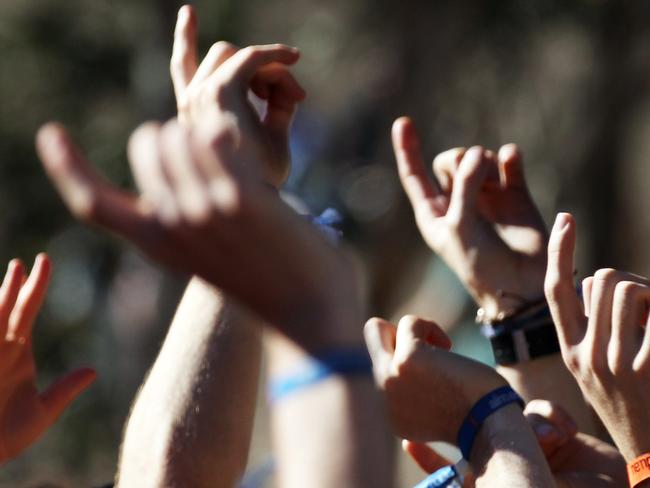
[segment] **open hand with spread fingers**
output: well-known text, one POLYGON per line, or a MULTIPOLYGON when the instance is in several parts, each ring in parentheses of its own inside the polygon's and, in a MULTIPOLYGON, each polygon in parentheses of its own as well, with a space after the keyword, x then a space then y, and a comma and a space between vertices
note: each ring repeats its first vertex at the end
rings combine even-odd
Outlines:
POLYGON ((33 354, 33 325, 46 293, 51 265, 46 255, 38 254, 29 277, 25 276, 23 264, 17 259, 11 260, 0 291, 0 463, 16 456, 36 441, 57 419, 69 404, 93 382, 96 376, 94 370, 86 368, 75 370, 57 381, 41 394, 36 387, 36 366, 33 354))
POLYGON ((412 121, 405 116, 396 120, 393 126, 392 137, 399 175, 404 189, 412 205, 419 230, 431 249, 442 257, 458 276, 475 300, 485 311, 487 318, 494 318, 511 313, 524 303, 543 298, 543 281, 546 264, 546 252, 547 232, 543 221, 530 195, 524 177, 521 154, 514 144, 503 145, 497 154, 478 146, 452 149, 437 156, 433 162, 434 180, 428 178, 423 161, 419 139, 412 121))
POLYGON ((583 281, 584 306, 576 295, 573 280, 576 227, 571 214, 559 213, 551 234, 548 249, 548 268, 545 284, 546 295, 557 330, 563 359, 625 458, 628 462, 637 456, 650 452, 650 334, 647 324, 650 305, 650 282, 640 276, 612 269, 602 269, 583 281))
POLYGON ((287 67, 298 61, 300 53, 297 49, 278 44, 261 46, 252 46, 241 49, 225 41, 214 43, 200 64, 198 63, 197 44, 197 16, 193 6, 185 5, 179 11, 174 38, 174 45, 170 67, 178 109, 179 120, 183 123, 194 125, 201 121, 209 120, 216 111, 227 114, 235 118, 241 130, 241 146, 246 148, 255 156, 252 161, 261 161, 267 181, 278 187, 287 179, 290 168, 289 131, 297 106, 305 97, 305 92, 287 67), (249 90, 265 102, 264 113, 260 116, 248 99, 249 90))

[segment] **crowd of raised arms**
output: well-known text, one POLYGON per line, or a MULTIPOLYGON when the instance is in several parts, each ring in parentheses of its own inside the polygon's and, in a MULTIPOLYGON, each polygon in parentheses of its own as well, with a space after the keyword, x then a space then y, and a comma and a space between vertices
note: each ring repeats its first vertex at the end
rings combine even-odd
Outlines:
MULTIPOLYGON (((332 228, 289 207, 278 190, 290 173, 289 131, 296 108, 306 95, 290 70, 300 55, 297 49, 280 44, 240 47, 217 41, 200 63, 197 54, 197 17, 189 5, 179 11, 170 67, 179 115, 168 123, 144 123, 130 138, 127 154, 139 193, 124 192, 99 176, 61 124, 48 123, 36 135, 37 152, 50 179, 75 217, 121 236, 161 265, 192 276, 159 353, 135 399, 125 427, 114 487, 239 487, 247 465, 261 364, 262 336, 268 351, 267 378, 276 484, 280 487, 391 487, 395 485, 394 439, 429 474, 418 487, 650 487, 650 333, 647 326, 650 301, 650 280, 615 269, 599 269, 577 286, 574 282, 574 251, 579 227, 570 214, 559 213, 549 234, 527 187, 521 154, 517 146, 455 148, 434 157, 432 178, 428 175, 414 123, 405 116, 394 121, 392 137, 398 172, 423 240, 457 275, 480 308, 476 317, 495 354, 496 369, 450 351, 451 341, 435 321, 407 314, 396 325, 381 318, 364 316, 361 285, 332 228), (434 440, 458 445, 463 459, 452 463, 428 445, 434 440), (266 103, 263 115, 249 101, 250 91, 266 103)), ((51 265, 46 255, 39 254, 29 274, 19 260, 10 261, 0 292, 0 460, 13 459, 38 439, 66 408, 96 378, 93 369, 75 370, 42 393, 37 390, 31 328, 45 296, 51 265)))

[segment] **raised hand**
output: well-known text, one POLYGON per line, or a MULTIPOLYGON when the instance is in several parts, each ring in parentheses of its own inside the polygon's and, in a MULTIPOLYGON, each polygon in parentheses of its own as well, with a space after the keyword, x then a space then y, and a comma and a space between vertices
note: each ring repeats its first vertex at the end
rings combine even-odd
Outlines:
MULTIPOLYGON (((626 485, 625 462, 617 449, 598 439, 578 432, 575 424, 567 412, 559 406, 545 400, 533 400, 526 405, 524 412, 527 420, 534 432, 559 487, 568 488, 612 488, 626 485)), ((401 443, 403 450, 428 474, 452 463, 447 459, 438 453, 429 445, 405 440, 401 443)), ((474 487, 474 478, 471 472, 465 476, 464 488, 474 487)))
POLYGON ((199 66, 197 50, 197 16, 192 6, 186 5, 179 10, 170 69, 177 102, 179 118, 181 122, 194 125, 211 117, 215 111, 227 113, 236 119, 241 131, 241 145, 249 148, 254 156, 253 160, 262 162, 267 181, 278 187, 287 179, 290 168, 289 131, 298 103, 305 99, 305 93, 287 67, 299 59, 299 50, 280 45, 254 46, 241 49, 225 41, 215 42, 199 66), (265 112, 261 117, 248 100, 249 89, 265 102, 265 112))
MULTIPOLYGON (((167 266, 189 274, 195 274, 239 299, 271 323, 286 328, 296 327, 294 339, 306 348, 318 342, 316 323, 353 330, 361 322, 357 286, 352 269, 343 258, 312 225, 292 211, 249 165, 243 164, 244 156, 235 143, 238 130, 229 117, 220 117, 205 131, 187 128, 173 121, 162 127, 156 124, 147 124, 134 133, 129 146, 129 154, 136 180, 142 191, 142 195, 134 195, 112 187, 95 173, 60 126, 48 125, 40 131, 37 142, 40 156, 49 175, 73 213, 83 220, 106 227, 138 245, 145 252, 167 266), (302 326, 307 318, 314 321, 314 330, 305 330, 302 326)), ((357 332, 349 332, 352 340, 357 332)))
POLYGON ((376 318, 370 319, 365 326, 366 341, 372 358, 376 381, 384 392, 389 414, 396 434, 405 439, 422 442, 439 440, 454 443, 461 423, 476 401, 489 392, 507 383, 488 366, 447 351, 451 346, 451 342, 442 329, 432 322, 412 316, 404 316, 397 327, 382 319, 376 318))
POLYGON ((36 368, 32 348, 33 342, 32 338, 33 324, 44 299, 50 274, 50 262, 45 254, 38 254, 29 277, 25 276, 23 265, 19 260, 11 260, 0 291, 0 430, 0 463, 16 456, 36 441, 56 420, 70 403, 93 382, 96 376, 94 370, 85 368, 73 371, 56 382, 41 394, 36 387, 36 368))
POLYGON ((412 121, 404 116, 394 122, 392 136, 400 179, 413 208, 417 224, 425 241, 456 273, 479 305, 483 307, 489 319, 512 312, 524 302, 537 300, 543 296, 543 279, 546 266, 545 248, 547 239, 545 226, 527 188, 523 173, 521 156, 516 146, 511 144, 502 147, 497 155, 480 147, 452 149, 439 155, 433 162, 435 178, 432 182, 426 174, 418 137, 412 121))
POLYGON ((576 234, 575 222, 570 214, 562 213, 557 216, 548 247, 548 268, 545 284, 546 295, 557 330, 563 358, 565 362, 627 461, 650 451, 650 392, 647 387, 650 376, 650 334, 647 326, 650 303, 650 282, 639 276, 611 269, 602 269, 583 281, 584 308, 576 295, 573 283, 574 253, 576 234))

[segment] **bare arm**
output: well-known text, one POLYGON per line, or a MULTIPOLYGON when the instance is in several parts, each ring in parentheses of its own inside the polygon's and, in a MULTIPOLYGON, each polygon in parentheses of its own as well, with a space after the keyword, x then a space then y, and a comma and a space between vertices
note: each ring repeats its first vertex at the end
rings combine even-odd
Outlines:
POLYGON ((118 472, 119 486, 214 487, 233 487, 241 477, 246 466, 253 422, 260 367, 260 331, 251 318, 222 295, 217 289, 197 278, 193 278, 187 288, 158 357, 135 401, 125 432, 118 472))
POLYGON ((369 319, 365 327, 366 339, 372 358, 376 379, 385 396, 394 431, 399 436, 407 440, 419 443, 442 441, 454 444, 464 443, 464 455, 475 473, 477 486, 522 487, 555 487, 548 464, 531 428, 528 424, 520 407, 511 403, 491 411, 480 424, 474 415, 468 422, 467 417, 479 401, 499 402, 498 397, 486 396, 506 386, 506 382, 492 369, 482 364, 448 351, 451 345, 448 337, 435 323, 412 316, 404 316, 396 326, 378 318, 369 319), (461 426, 473 425, 478 431, 472 441, 465 428, 460 436, 461 426))
MULTIPOLYGON (((384 408, 371 376, 332 376, 326 380, 291 394, 272 405, 271 417, 272 425, 272 437, 277 467, 278 485, 283 488, 303 487, 309 479, 309 487, 393 487, 393 472, 394 468, 393 443, 385 418, 384 408)), ((276 378, 300 367, 309 357, 291 342, 275 334, 268 343, 270 378, 276 378)), ((362 329, 358 326, 351 330, 357 330, 358 344, 363 347, 362 329)))

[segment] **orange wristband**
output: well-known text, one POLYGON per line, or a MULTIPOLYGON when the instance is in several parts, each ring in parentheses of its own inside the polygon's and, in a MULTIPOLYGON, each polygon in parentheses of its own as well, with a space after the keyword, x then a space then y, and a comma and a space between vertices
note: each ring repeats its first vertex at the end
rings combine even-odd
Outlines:
POLYGON ((650 453, 646 453, 636 458, 627 464, 627 470, 630 488, 633 488, 643 481, 650 478, 650 453))

